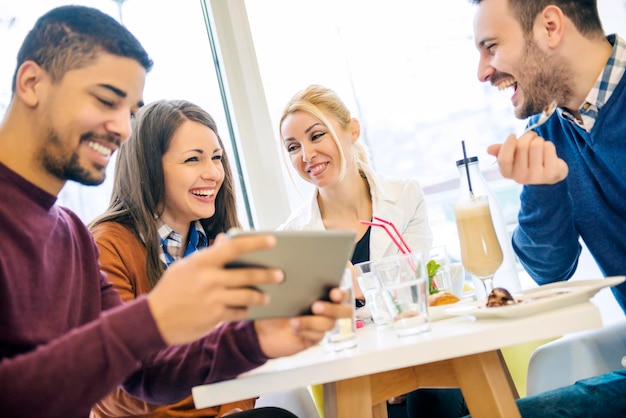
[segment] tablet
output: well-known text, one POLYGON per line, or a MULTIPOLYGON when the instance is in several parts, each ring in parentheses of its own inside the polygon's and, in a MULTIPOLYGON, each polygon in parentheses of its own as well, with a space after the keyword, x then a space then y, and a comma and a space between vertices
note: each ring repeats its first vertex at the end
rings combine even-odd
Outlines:
POLYGON ((270 295, 270 304, 263 306, 251 306, 249 319, 276 318, 291 317, 309 314, 313 302, 317 300, 329 300, 328 292, 339 284, 344 271, 353 253, 356 235, 354 231, 247 231, 238 230, 227 233, 233 238, 254 234, 274 235, 278 240, 274 248, 249 253, 232 262, 227 264, 226 268, 257 267, 269 267, 281 269, 285 275, 283 283, 258 286, 259 290, 270 295))

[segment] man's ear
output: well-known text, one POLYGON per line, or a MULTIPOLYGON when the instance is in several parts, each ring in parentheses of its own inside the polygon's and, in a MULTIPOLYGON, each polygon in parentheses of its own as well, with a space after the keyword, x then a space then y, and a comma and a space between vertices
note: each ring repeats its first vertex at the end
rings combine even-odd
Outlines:
POLYGON ((536 23, 535 28, 539 30, 541 38, 535 38, 538 39, 542 39, 542 41, 548 48, 553 49, 557 47, 561 42, 565 28, 565 16, 560 8, 553 5, 549 5, 539 14, 536 23))
POLYGON ((36 107, 40 101, 40 97, 46 81, 49 77, 46 71, 33 61, 25 61, 18 69, 16 77, 15 93, 27 106, 36 107))

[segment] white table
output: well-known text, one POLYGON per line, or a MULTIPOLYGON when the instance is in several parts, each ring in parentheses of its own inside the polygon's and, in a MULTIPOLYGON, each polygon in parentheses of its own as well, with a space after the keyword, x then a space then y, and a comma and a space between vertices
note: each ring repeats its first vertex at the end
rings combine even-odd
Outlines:
POLYGON ((602 323, 598 310, 590 301, 579 304, 523 318, 509 319, 477 319, 467 316, 434 321, 430 332, 404 338, 396 337, 391 328, 381 329, 371 325, 358 330, 358 348, 338 353, 325 353, 321 346, 316 346, 290 357, 271 360, 264 365, 233 380, 195 387, 192 391, 196 408, 206 407, 314 384, 324 384, 324 405, 326 418, 343 417, 387 417, 385 400, 421 387, 460 387, 473 417, 520 417, 514 400, 516 393, 498 349, 517 344, 561 336, 566 333, 601 327, 602 323))

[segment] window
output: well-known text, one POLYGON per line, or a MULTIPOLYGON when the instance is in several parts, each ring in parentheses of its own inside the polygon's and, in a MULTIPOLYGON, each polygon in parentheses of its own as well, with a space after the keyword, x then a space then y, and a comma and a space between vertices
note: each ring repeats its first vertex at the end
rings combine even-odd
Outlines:
MULTIPOLYGON (((430 221, 437 244, 456 245, 456 232, 450 202, 458 197, 456 160, 462 158, 461 139, 466 141, 468 155, 478 155, 482 169, 499 199, 507 222, 513 226, 517 219, 520 186, 499 176, 493 157, 486 154, 487 145, 504 140, 509 133, 522 131, 526 122, 513 117, 509 91, 499 92, 489 84, 479 83, 476 76, 478 56, 473 39, 473 16, 476 8, 466 0, 442 0, 427 3, 410 0, 394 0, 383 2, 372 0, 318 0, 312 1, 266 0, 262 2, 247 0, 245 5, 275 139, 271 145, 280 153, 277 125, 284 105, 295 92, 312 83, 321 84, 336 90, 362 124, 362 139, 369 148, 374 167, 379 172, 400 177, 413 177, 419 180, 427 193, 430 221)), ((626 33, 626 4, 612 0, 599 0, 599 8, 607 33, 626 33)), ((291 209, 302 200, 299 194, 289 193, 291 209)), ((289 179, 285 177, 287 190, 294 189, 289 179)), ((300 180, 298 186, 307 191, 309 186, 300 180)))
MULTIPOLYGON (((156 2, 148 0, 119 1, 109 0, 80 0, 73 3, 97 8, 119 20, 138 38, 154 61, 154 67, 147 77, 143 100, 147 103, 159 99, 184 99, 192 101, 207 110, 215 119, 226 151, 231 158, 232 163, 235 159, 226 111, 223 103, 202 8, 200 2, 156 2)), ((68 3, 67 1, 37 0, 26 2, 18 0, 7 0, 0 3, 0 37, 4 40, 0 45, 0 60, 11 65, 0 65, 0 115, 4 114, 10 100, 15 58, 22 41, 39 16, 53 8, 68 3)), ((113 163, 108 166, 107 178, 102 186, 86 187, 69 181, 59 196, 59 203, 72 208, 86 223, 103 212, 107 207, 112 187, 113 163)), ((244 227, 249 224, 245 201, 240 185, 236 184, 238 199, 239 217, 244 227)), ((233 166, 233 171, 237 177, 237 167, 233 166)))
MULTIPOLYGON (((161 98, 184 98, 195 102, 214 115, 227 151, 232 157, 231 134, 242 166, 234 168, 246 188, 238 187, 240 220, 257 228, 273 228, 280 224, 309 191, 309 186, 294 176, 300 193, 294 187, 280 153, 277 125, 283 106, 296 91, 314 82, 334 88, 362 123, 362 139, 369 148, 375 169, 388 175, 416 177, 427 191, 433 230, 442 243, 455 234, 448 202, 456 197, 456 160, 462 157, 460 141, 465 140, 469 154, 479 156, 483 170, 500 199, 508 222, 516 222, 519 186, 500 178, 485 151, 487 144, 501 141, 509 132, 520 132, 525 122, 513 118, 508 94, 476 81, 477 54, 472 39, 473 6, 464 0, 443 0, 427 3, 404 0, 377 1, 373 0, 202 0, 198 2, 157 2, 146 0, 81 0, 74 3, 96 7, 121 20, 140 39, 156 63, 146 82, 145 102, 161 98), (216 60, 212 57, 211 40, 216 50, 216 60)), ((22 39, 37 17, 54 6, 69 3, 61 0, 7 0, 0 3, 0 37, 0 58, 6 63, 13 63, 22 39)), ((104 210, 109 199, 112 171, 104 185, 93 189, 69 183, 60 196, 60 202, 73 208, 86 222, 104 210)), ((606 32, 626 33, 626 5, 616 0, 598 0, 606 32)), ((11 64, 0 66, 0 116, 10 101, 10 84, 14 69, 11 64)))

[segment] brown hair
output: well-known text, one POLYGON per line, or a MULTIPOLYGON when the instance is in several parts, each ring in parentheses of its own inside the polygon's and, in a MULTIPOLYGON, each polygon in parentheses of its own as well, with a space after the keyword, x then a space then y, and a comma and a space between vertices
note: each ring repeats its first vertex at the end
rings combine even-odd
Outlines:
MULTIPOLYGON (((532 30, 537 15, 548 6, 553 5, 561 9, 564 14, 572 21, 580 33, 587 36, 594 37, 599 35, 604 36, 604 32, 597 8, 597 0, 508 0, 510 10, 512 10, 520 24, 525 34, 530 34, 532 30)), ((472 4, 478 5, 484 0, 470 0, 472 4)))
MULTIPOLYGON (((89 224, 90 229, 106 221, 117 222, 128 227, 145 243, 147 250, 146 264, 148 280, 151 286, 155 286, 165 269, 159 258, 159 238, 155 219, 161 215, 159 209, 165 197, 165 180, 161 157, 166 152, 177 129, 186 121, 193 121, 205 125, 215 133, 222 148, 224 147, 213 118, 205 111, 195 104, 181 100, 161 100, 147 105, 138 112, 130 138, 120 148, 115 169, 115 175, 112 194, 108 210, 89 224)), ((225 176, 215 202, 216 209, 213 217, 200 220, 209 240, 215 237, 218 233, 224 232, 233 227, 240 227, 237 215, 233 177, 226 152, 222 157, 225 176)))

